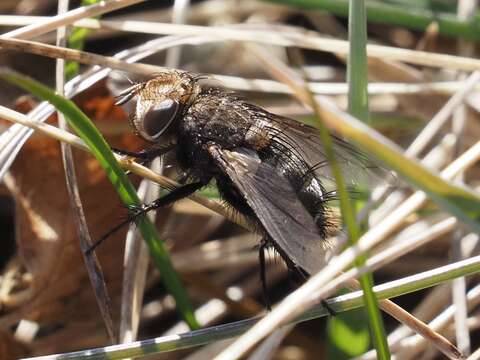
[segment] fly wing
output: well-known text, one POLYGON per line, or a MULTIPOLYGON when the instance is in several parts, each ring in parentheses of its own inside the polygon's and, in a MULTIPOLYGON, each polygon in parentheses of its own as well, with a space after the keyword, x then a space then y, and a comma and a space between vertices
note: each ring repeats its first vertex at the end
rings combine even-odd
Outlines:
MULTIPOLYGON (((324 150, 323 144, 319 137, 318 129, 289 118, 270 113, 253 105, 250 105, 250 112, 259 124, 268 131, 272 140, 280 147, 286 147, 295 155, 307 163, 323 181, 330 181, 334 188, 334 180, 330 170, 324 150)), ((356 147, 337 137, 332 136, 334 153, 349 186, 354 187, 361 185, 375 185, 381 183, 389 176, 387 172, 369 159, 356 147)))
POLYGON ((243 148, 238 148, 233 151, 221 149, 217 146, 213 145, 208 148, 211 155, 216 163, 228 176, 253 210, 265 229, 275 242, 276 249, 295 264, 310 273, 314 273, 325 265, 326 251, 329 245, 319 236, 317 227, 312 218, 299 200, 287 179, 282 176, 276 169, 261 161, 254 151, 243 148))

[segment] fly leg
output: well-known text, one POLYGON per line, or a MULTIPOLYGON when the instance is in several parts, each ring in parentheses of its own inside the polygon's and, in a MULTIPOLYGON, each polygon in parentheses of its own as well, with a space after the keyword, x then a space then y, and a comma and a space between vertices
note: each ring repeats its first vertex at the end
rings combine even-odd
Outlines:
MULTIPOLYGON (((307 281, 309 276, 307 272, 300 267, 295 265, 288 265, 289 270, 293 272, 296 276, 298 276, 304 280, 305 281, 307 281)), ((320 303, 326 309, 330 316, 336 316, 337 313, 329 306, 325 299, 322 299, 320 303)))
MULTIPOLYGON (((307 281, 308 277, 308 274, 301 268, 297 266, 296 265, 293 269, 289 267, 290 271, 294 272, 297 277, 300 276, 305 281, 307 281)), ((334 316, 337 314, 329 305, 326 301, 325 299, 322 299, 320 303, 326 309, 330 316, 334 316)))
POLYGON ((116 148, 111 147, 112 151, 120 155, 129 156, 134 158, 138 160, 141 164, 145 164, 150 162, 156 158, 167 153, 173 149, 176 145, 175 143, 171 143, 163 146, 157 146, 147 149, 142 150, 138 152, 134 152, 116 148))
MULTIPOLYGON (((290 274, 295 276, 303 281, 307 281, 309 276, 309 274, 303 269, 299 266, 293 263, 288 257, 283 257, 282 255, 283 260, 286 262, 288 270, 289 270, 290 274)), ((322 299, 321 302, 322 306, 327 310, 330 316, 334 316, 337 314, 328 304, 325 299, 322 299)))
POLYGON ((161 197, 149 204, 138 206, 133 205, 128 207, 131 215, 124 221, 117 225, 105 234, 92 245, 85 253, 90 253, 98 247, 103 241, 126 225, 136 221, 139 216, 143 215, 152 210, 172 204, 177 201, 187 197, 207 184, 204 182, 197 182, 184 185, 173 190, 167 194, 161 197))
POLYGON ((325 299, 322 299, 321 302, 322 306, 327 310, 330 316, 336 316, 337 314, 337 312, 330 307, 330 306, 325 299))
POLYGON ((131 212, 134 220, 139 217, 137 216, 143 215, 150 211, 169 205, 173 203, 189 196, 206 185, 208 183, 202 182, 195 182, 186 184, 173 190, 167 194, 148 204, 138 206, 134 205, 128 207, 131 212))
POLYGON ((268 286, 266 276, 266 267, 265 254, 267 250, 268 246, 268 240, 264 238, 260 241, 260 245, 258 249, 259 253, 260 280, 261 282, 262 292, 264 300, 265 306, 268 310, 271 310, 271 306, 270 299, 268 293, 268 286))

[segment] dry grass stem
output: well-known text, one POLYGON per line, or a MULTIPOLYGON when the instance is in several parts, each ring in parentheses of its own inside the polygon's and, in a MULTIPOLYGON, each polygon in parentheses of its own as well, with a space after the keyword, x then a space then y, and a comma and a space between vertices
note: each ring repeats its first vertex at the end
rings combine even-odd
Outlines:
MULTIPOLYGON (((299 31, 298 29, 286 26, 264 26, 264 29, 258 27, 251 29, 252 25, 240 25, 233 27, 212 27, 135 21, 113 22, 89 20, 84 25, 91 28, 106 28, 125 31, 130 31, 153 34, 172 35, 183 35, 208 36, 215 40, 232 40, 282 46, 292 46, 344 55, 348 55, 348 41, 334 39, 321 36, 314 32, 299 31)), ((405 49, 369 44, 367 48, 368 56, 414 64, 435 67, 449 68, 467 71, 480 70, 480 61, 472 58, 405 49)), ((50 32, 60 26, 73 22, 63 21, 56 23, 52 23, 48 28, 50 32)), ((40 26, 34 24, 30 26, 40 26)))
MULTIPOLYGON (((147 247, 137 230, 135 225, 131 225, 126 236, 124 260, 124 278, 122 286, 122 295, 120 316, 121 316, 119 331, 119 339, 120 343, 125 343, 137 340, 138 326, 139 326, 144 293, 146 284, 147 273, 149 261, 149 255, 147 247)), ((141 200, 147 203, 152 201, 152 193, 148 180, 143 179, 138 189, 138 195, 141 200)), ((150 220, 154 222, 153 216, 149 213, 150 220)))
MULTIPOLYGON (((107 333, 111 343, 115 343, 117 340, 113 323, 111 303, 100 262, 94 252, 88 254, 87 250, 94 242, 91 238, 84 211, 80 195, 71 146, 67 143, 61 142, 61 151, 66 183, 72 214, 83 255, 86 266, 98 306, 104 322, 107 333)), ((58 94, 64 96, 65 76, 65 60, 61 59, 56 59, 56 90, 58 94)), ((64 26, 57 29, 57 46, 66 46, 66 29, 64 26)), ((58 15, 62 16, 67 12, 69 5, 69 0, 60 0, 58 4, 58 15)), ((68 132, 68 125, 62 113, 57 112, 59 128, 68 132)))
POLYGON ((87 6, 77 8, 65 13, 50 17, 43 21, 26 26, 1 35, 3 37, 23 39, 27 39, 53 31, 62 26, 70 25, 76 21, 84 18, 93 17, 138 3, 145 0, 110 0, 108 1, 100 1, 99 3, 87 6))

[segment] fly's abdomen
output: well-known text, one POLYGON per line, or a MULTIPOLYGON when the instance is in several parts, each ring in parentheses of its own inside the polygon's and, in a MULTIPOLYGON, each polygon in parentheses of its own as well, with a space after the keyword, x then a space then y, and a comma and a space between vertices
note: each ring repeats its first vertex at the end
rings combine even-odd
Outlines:
POLYGON ((309 178, 306 182, 304 178, 304 185, 298 191, 298 196, 300 200, 313 219, 318 229, 319 234, 322 238, 326 238, 332 225, 329 216, 330 212, 327 203, 327 198, 325 190, 318 179, 314 177, 309 178))
POLYGON ((308 165, 301 155, 298 151, 292 151, 291 147, 283 146, 277 143, 259 152, 261 159, 270 164, 277 169, 288 180, 301 203, 313 219, 318 229, 318 234, 324 239, 331 229, 330 212, 327 205, 328 197, 327 192, 324 188, 321 181, 315 174, 312 167, 308 165))

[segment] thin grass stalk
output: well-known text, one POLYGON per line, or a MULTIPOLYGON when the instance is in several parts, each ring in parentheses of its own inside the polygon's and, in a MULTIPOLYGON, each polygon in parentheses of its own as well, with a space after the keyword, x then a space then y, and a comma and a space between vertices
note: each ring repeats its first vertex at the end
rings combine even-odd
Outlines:
MULTIPOLYGON (((81 136, 106 172, 108 177, 113 184, 125 206, 141 206, 140 202, 133 186, 118 164, 109 146, 90 120, 73 102, 55 94, 47 87, 33 80, 15 73, 3 71, 0 76, 5 80, 28 91, 43 100, 47 100, 65 115, 71 127, 81 136)), ((166 287, 175 299, 180 313, 189 326, 193 329, 198 328, 198 323, 195 318, 189 298, 178 276, 172 266, 169 255, 154 226, 145 215, 141 215, 136 222, 149 248, 155 263, 159 268, 165 281, 166 287)))
MULTIPOLYGON (((71 146, 67 143, 61 142, 60 145, 67 189, 74 222, 87 271, 95 297, 98 306, 103 319, 107 334, 111 343, 115 343, 117 339, 113 324, 113 319, 111 313, 111 303, 100 262, 95 253, 87 254, 87 249, 93 244, 88 227, 80 196, 71 146)), ((64 91, 65 79, 64 75, 65 69, 65 61, 62 59, 56 59, 56 90, 59 95, 64 96, 64 91)), ((57 46, 65 46, 66 42, 66 27, 57 28, 57 46)), ((68 11, 69 0, 60 0, 58 4, 58 15, 61 15, 68 11)), ((57 112, 59 128, 68 132, 68 125, 62 113, 57 112)))
POLYGON ((110 0, 108 1, 101 1, 100 3, 84 7, 80 7, 69 11, 63 14, 50 17, 42 22, 29 25, 9 32, 1 35, 1 37, 9 38, 26 39, 38 36, 55 30, 59 27, 67 25, 84 18, 92 17, 123 8, 146 0, 110 0))
POLYGON ((466 359, 469 360, 480 360, 480 348, 478 348, 466 359))
MULTIPOLYGON (((348 112, 364 122, 369 123, 368 92, 368 69, 366 49, 367 39, 367 24, 365 4, 365 0, 350 0, 349 9, 349 38, 350 48, 347 66, 347 75, 349 87, 348 100, 348 112)), ((374 294, 372 289, 374 281, 371 273, 366 273, 359 278, 365 297, 365 302, 371 331, 378 358, 384 360, 391 359, 383 320, 374 294)), ((337 176, 334 172, 337 186, 340 192, 340 200, 342 215, 348 230, 348 238, 350 246, 357 244, 360 234, 360 229, 356 221, 355 212, 342 179, 340 189, 337 176)), ((356 257, 355 266, 360 267, 366 264, 367 254, 356 257)), ((323 131, 327 131, 323 124, 323 131)), ((316 103, 312 97, 312 103, 316 103)), ((317 108, 316 113, 320 114, 317 108)))
MULTIPOLYGON (((147 247, 134 223, 129 228, 126 237, 124 259, 121 302, 119 332, 119 343, 125 343, 135 341, 137 338, 139 322, 140 322, 141 312, 149 262, 149 256, 147 247)), ((138 189, 138 197, 142 200, 149 202, 154 200, 152 194, 152 189, 147 186, 152 183, 148 179, 143 179, 138 189)), ((153 223, 152 215, 153 214, 149 213, 150 219, 153 223)))
MULTIPOLYGON (((0 46, 10 49, 55 58, 62 58, 85 64, 99 65, 122 71, 148 76, 154 73, 167 70, 162 67, 140 63, 134 64, 124 61, 120 61, 116 58, 70 49, 58 47, 37 42, 14 39, 8 39, 0 37, 0 46)), ((480 61, 476 59, 459 57, 394 48, 390 48, 373 45, 368 45, 369 56, 390 57, 396 60, 431 66, 442 66, 465 70, 480 70, 480 61)), ((256 91, 262 91, 278 93, 292 93, 291 89, 283 84, 271 80, 255 79, 247 80, 242 78, 220 75, 212 75, 212 78, 222 82, 226 86, 237 90, 256 91)), ((443 82, 439 83, 407 84, 368 84, 373 93, 385 92, 381 88, 387 86, 386 92, 398 93, 409 93, 435 91, 450 93, 457 90, 464 85, 460 82, 443 82), (397 91, 393 87, 403 87, 397 91)), ((218 38, 193 36, 170 38, 171 44, 165 44, 164 48, 186 44, 197 45, 213 42, 222 41, 218 38)), ((310 87, 312 92, 323 94, 342 94, 346 92, 346 88, 344 84, 311 83, 310 87), (334 86, 331 93, 326 87, 334 86)), ((347 42, 343 41, 324 38, 321 43, 328 46, 316 49, 336 53, 348 54, 347 42)), ((253 35, 244 40, 262 43, 261 30, 258 34, 253 35)), ((297 44, 295 41, 281 42, 272 41, 278 45, 285 46, 293 45, 301 47, 301 43, 297 44)), ((213 31, 226 31, 222 28, 207 28, 213 31)), ((265 36, 272 35, 269 31, 265 36)), ((299 35, 295 33, 291 35, 299 35)))
MULTIPOLYGON (((455 15, 417 7, 388 4, 384 2, 370 0, 367 3, 367 17, 370 22, 377 23, 401 26, 410 29, 424 31, 433 23, 438 24, 438 28, 439 34, 471 40, 480 41, 480 35, 478 31, 478 20, 474 19, 470 21, 461 21, 455 15)), ((328 11, 334 15, 348 17, 348 0, 267 0, 270 2, 283 4, 297 7, 309 10, 328 11)))
MULTIPOLYGON (((193 37, 203 37, 203 42, 215 42, 228 40, 250 42, 288 47, 293 46, 308 49, 329 52, 341 55, 347 55, 350 47, 346 41, 323 36, 316 32, 298 32, 297 28, 289 26, 275 27, 253 30, 245 25, 238 25, 234 27, 214 26, 183 25, 143 21, 119 21, 83 19, 74 24, 91 29, 114 29, 119 31, 163 35, 176 35, 193 37)), ((397 48, 389 46, 367 44, 368 56, 383 59, 397 60, 408 63, 436 67, 458 68, 467 71, 479 70, 478 60, 466 57, 434 53, 416 50, 397 48)), ((28 17, 22 17, 17 21, 9 15, 0 15, 0 22, 8 24, 17 22, 22 23, 30 23, 37 19, 50 19, 45 17, 32 17, 32 21, 27 21, 28 17)))
MULTIPOLYGON (((418 357, 429 345, 425 340, 415 334, 400 341, 398 355, 398 359, 414 359, 418 357)), ((454 304, 450 304, 448 307, 429 322, 429 326, 430 326, 438 331, 444 331, 453 323, 456 308, 454 304)), ((480 285, 476 285, 468 291, 467 296, 468 308, 471 312, 480 302, 480 285)))
MULTIPOLYGON (((137 339, 138 330, 148 267, 148 261, 144 243, 140 243, 137 235, 137 231, 135 227, 131 226, 127 234, 127 242, 131 251, 125 253, 125 264, 130 265, 124 267, 123 285, 122 292, 122 308, 120 326, 120 343, 130 342, 137 339)), ((143 202, 148 204, 157 199, 160 195, 160 189, 156 184, 145 179, 143 179, 140 185, 139 191, 139 197, 143 202)), ((183 21, 185 11, 188 7, 189 1, 183 1, 175 0, 172 16, 174 22, 177 20, 183 21)), ((167 50, 167 54, 166 66, 175 68, 179 65, 178 63, 181 52, 181 47, 175 47, 167 50), (171 54, 174 49, 176 55, 172 58, 171 54)), ((152 162, 150 168, 157 173, 163 174, 163 156, 152 162)), ((158 212, 155 210, 148 213, 151 221, 154 223, 158 212)))
POLYGON ((365 9, 365 0, 350 0, 349 11, 349 20, 348 31, 350 48, 347 66, 347 79, 349 88, 348 95, 348 112, 359 119, 368 124, 369 120, 368 87, 368 68, 366 47, 367 41, 367 29, 365 9))
MULTIPOLYGON (((203 345, 236 336, 247 330, 259 319, 255 318, 198 330, 183 334, 165 336, 132 343, 61 354, 28 358, 28 360, 53 360, 61 358, 63 360, 96 360, 108 358, 114 360, 182 349, 203 345)), ((377 300, 395 297, 437 285, 460 276, 468 276, 480 271, 480 255, 471 258, 387 283, 375 286, 374 290, 377 300)), ((363 291, 357 291, 326 300, 329 307, 338 313, 363 306, 363 291)), ((320 303, 289 323, 297 323, 329 315, 328 310, 320 303)))
MULTIPOLYGON (((172 16, 172 24, 181 24, 185 23, 187 15, 188 10, 190 6, 190 0, 175 0, 173 5, 172 16)), ((181 54, 183 48, 179 46, 177 47, 173 47, 167 50, 165 62, 166 67, 174 68, 178 68, 180 64, 181 54)))
MULTIPOLYGON (((463 355, 453 343, 448 340, 449 339, 436 331, 430 326, 417 318, 389 299, 383 299, 379 301, 381 309, 399 321, 408 326, 412 330, 419 335, 435 348, 447 357, 454 359, 459 359, 463 358, 463 355)), ((350 280, 348 283, 350 289, 355 290, 359 288, 357 280, 350 280)))
MULTIPOLYGON (((467 355, 471 354, 471 347, 469 331, 467 324, 468 314, 466 294, 467 290, 466 278, 457 278, 452 283, 452 299, 456 309, 454 322, 456 342, 463 353, 467 355)), ((456 135, 457 141, 455 148, 455 156, 463 150, 463 142, 460 140, 464 137, 468 120, 467 107, 463 105, 455 110, 452 120, 452 132, 456 135)), ((457 18, 461 21, 472 21, 477 11, 477 0, 459 0, 457 7, 457 18)), ((451 256, 454 261, 466 258, 464 240, 465 230, 460 228, 454 234, 451 245, 451 256)), ((458 53, 463 56, 474 56, 474 52, 475 48, 473 43, 462 39, 457 39, 457 45, 458 53)), ((462 72, 458 72, 456 78, 462 80, 466 78, 468 74, 462 72)), ((464 181, 464 174, 462 173, 456 179, 460 181, 464 181)))
POLYGON ((281 345, 284 340, 290 333, 294 328, 294 324, 284 326, 277 330, 273 333, 249 356, 247 360, 263 360, 267 359, 269 360, 274 359, 275 354, 281 345))
MULTIPOLYGON (((70 34, 68 38, 68 47, 74 49, 83 50, 86 38, 90 32, 90 29, 79 27, 73 27, 70 34)), ((71 79, 79 73, 80 68, 78 63, 73 61, 67 61, 65 65, 65 75, 66 79, 71 79)), ((96 4, 100 2, 100 0, 82 0, 80 6, 88 6, 96 4)))
MULTIPOLYGON (((287 47, 291 46, 343 55, 348 55, 349 45, 347 41, 322 36, 315 32, 300 33, 294 28, 282 27, 281 32, 277 29, 265 30, 244 30, 240 28, 210 27, 192 27, 190 24, 188 32, 192 35, 183 35, 188 39, 188 43, 198 44, 232 40, 282 46, 287 47), (202 32, 206 34, 199 35, 202 32)), ((437 68, 448 68, 466 71, 480 70, 480 60, 465 57, 392 47, 373 44, 367 44, 367 52, 369 57, 401 61, 407 63, 427 66, 437 68)), ((0 46, 20 50, 13 45, 12 38, 6 38, 2 36, 0 46)), ((29 44, 36 44, 37 52, 41 44, 25 40, 17 39, 18 43, 29 44)), ((56 48, 49 45, 44 44, 44 49, 49 47, 52 52, 56 48)), ((23 51, 33 51, 29 48, 23 51)), ((75 54, 71 48, 70 54, 75 54)), ((162 28, 168 24, 161 24, 162 28)), ((48 56, 44 52, 39 54, 48 56)), ((173 25, 176 26, 187 26, 185 25, 173 25)), ((64 54, 69 53, 63 50, 64 54)))

